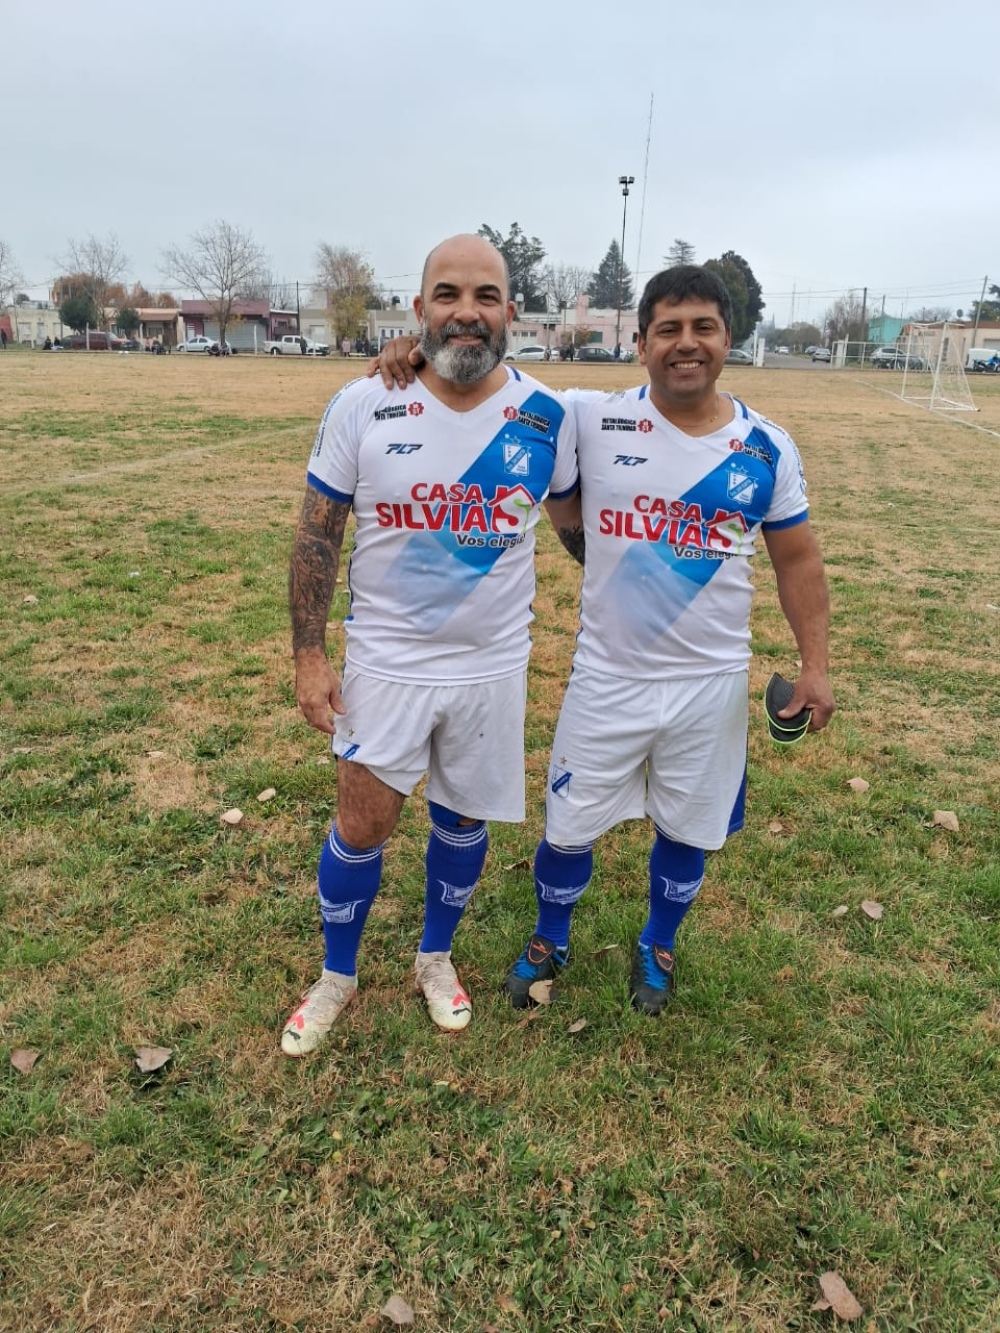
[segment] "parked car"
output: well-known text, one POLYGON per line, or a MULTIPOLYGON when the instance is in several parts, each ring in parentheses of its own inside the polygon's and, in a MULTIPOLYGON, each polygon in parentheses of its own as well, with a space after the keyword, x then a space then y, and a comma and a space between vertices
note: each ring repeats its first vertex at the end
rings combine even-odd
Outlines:
POLYGON ((187 340, 175 349, 179 352, 202 353, 217 356, 235 354, 236 349, 226 342, 220 346, 219 342, 204 335, 198 335, 187 340))
POLYGON ((815 347, 812 352, 812 362, 830 362, 832 358, 831 349, 822 347, 815 347))
POLYGON ((783 345, 776 347, 776 353, 782 355, 790 355, 790 347, 783 345))
POLYGON ((611 351, 601 346, 591 344, 576 348, 576 360, 580 362, 607 362, 614 363, 615 359, 611 351))
POLYGON ((886 346, 877 348, 870 358, 870 363, 874 368, 895 369, 926 370, 927 366, 923 358, 917 355, 907 355, 904 350, 895 346, 886 346))
POLYGON ((752 354, 742 349, 732 347, 725 357, 725 364, 745 366, 754 364, 752 354))
POLYGON ((540 345, 529 345, 518 348, 512 349, 512 353, 507 358, 519 361, 544 361, 546 348, 540 345))
POLYGON ((966 353, 965 369, 975 372, 1000 373, 1000 349, 994 348, 972 348, 966 353))
POLYGON ((64 349, 73 350, 84 350, 121 351, 126 350, 125 340, 118 336, 104 331, 92 330, 88 334, 76 333, 64 336, 61 341, 64 349))

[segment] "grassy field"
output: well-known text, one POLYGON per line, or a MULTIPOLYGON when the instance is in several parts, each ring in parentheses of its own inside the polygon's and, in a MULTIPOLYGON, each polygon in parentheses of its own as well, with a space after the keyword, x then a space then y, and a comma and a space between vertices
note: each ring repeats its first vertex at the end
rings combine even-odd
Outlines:
MULTIPOLYGON (((1000 556, 997 544, 997 439, 899 403, 889 375, 728 369, 722 383, 791 430, 801 446, 833 594, 833 669, 840 710, 827 732, 785 752, 767 741, 758 699, 772 669, 795 674, 795 655, 765 560, 758 571, 748 827, 709 863, 706 885, 679 938, 677 999, 660 1022, 627 1009, 628 950, 645 916, 647 828, 625 825, 599 844, 595 880, 576 917, 575 959, 555 1003, 526 1022, 502 1003, 498 985, 535 921, 530 859, 541 828, 546 753, 572 651, 579 572, 543 531, 529 717, 529 820, 494 829, 485 876, 455 943, 477 1009, 472 1027, 455 1039, 435 1030, 409 988, 422 908, 426 809, 415 798, 387 852, 385 884, 362 945, 360 1001, 326 1051, 298 1064, 278 1054, 279 1026, 322 958, 313 869, 335 802, 329 753, 294 708, 284 598, 287 557, 314 428, 325 402, 357 366, 344 363, 27 354, 0 354, 0 566, 4 631, 0 655, 0 1328, 41 1333, 338 1330, 390 1327, 379 1312, 393 1293, 414 1308, 416 1328, 462 1333, 517 1330, 821 1330, 834 1314, 813 1310, 823 1272, 838 1271, 864 1307, 859 1329, 953 1333, 1000 1328, 1000 830, 1000 556), (173 1049, 159 1073, 140 1074, 133 1053, 142 1044, 173 1049), (15 1049, 40 1053, 28 1074, 9 1063, 15 1049), (219 822, 232 806, 246 814, 238 828, 219 822)), ((548 383, 634 384, 641 367, 537 366, 548 383)), ((1000 382, 975 381, 980 425, 1000 430, 1000 382)))

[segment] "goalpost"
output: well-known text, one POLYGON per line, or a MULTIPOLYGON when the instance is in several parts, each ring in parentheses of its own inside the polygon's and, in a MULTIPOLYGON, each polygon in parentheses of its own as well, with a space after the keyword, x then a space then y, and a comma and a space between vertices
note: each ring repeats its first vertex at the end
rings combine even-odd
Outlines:
POLYGON ((933 411, 950 412, 976 411, 953 328, 948 323, 942 325, 911 324, 908 329, 900 399, 933 411))

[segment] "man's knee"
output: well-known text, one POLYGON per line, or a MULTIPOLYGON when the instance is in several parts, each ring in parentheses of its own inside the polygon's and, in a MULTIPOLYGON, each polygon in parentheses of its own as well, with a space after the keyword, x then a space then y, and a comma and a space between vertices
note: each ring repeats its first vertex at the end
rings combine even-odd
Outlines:
POLYGON ((338 764, 338 796, 336 822, 338 832, 345 842, 355 848, 367 848, 385 842, 396 827, 404 800, 403 794, 388 786, 362 765, 341 760, 338 764))

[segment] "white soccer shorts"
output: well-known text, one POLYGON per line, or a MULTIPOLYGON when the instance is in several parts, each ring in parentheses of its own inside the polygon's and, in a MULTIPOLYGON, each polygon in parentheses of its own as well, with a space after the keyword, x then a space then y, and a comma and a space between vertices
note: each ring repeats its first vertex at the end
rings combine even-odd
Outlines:
POLYGON ((335 718, 336 733, 331 748, 337 757, 365 765, 381 782, 407 796, 427 773, 426 797, 467 818, 519 823, 525 818, 524 734, 527 676, 524 669, 510 676, 477 683, 419 685, 388 681, 363 674, 348 666, 344 674, 341 693, 347 712, 335 718))
POLYGON ((579 846, 593 841, 621 821, 649 816, 668 837, 691 846, 713 851, 723 846, 746 766, 748 707, 748 671, 670 680, 631 680, 575 668, 568 684, 554 739, 546 795, 546 839, 556 846, 579 846))

